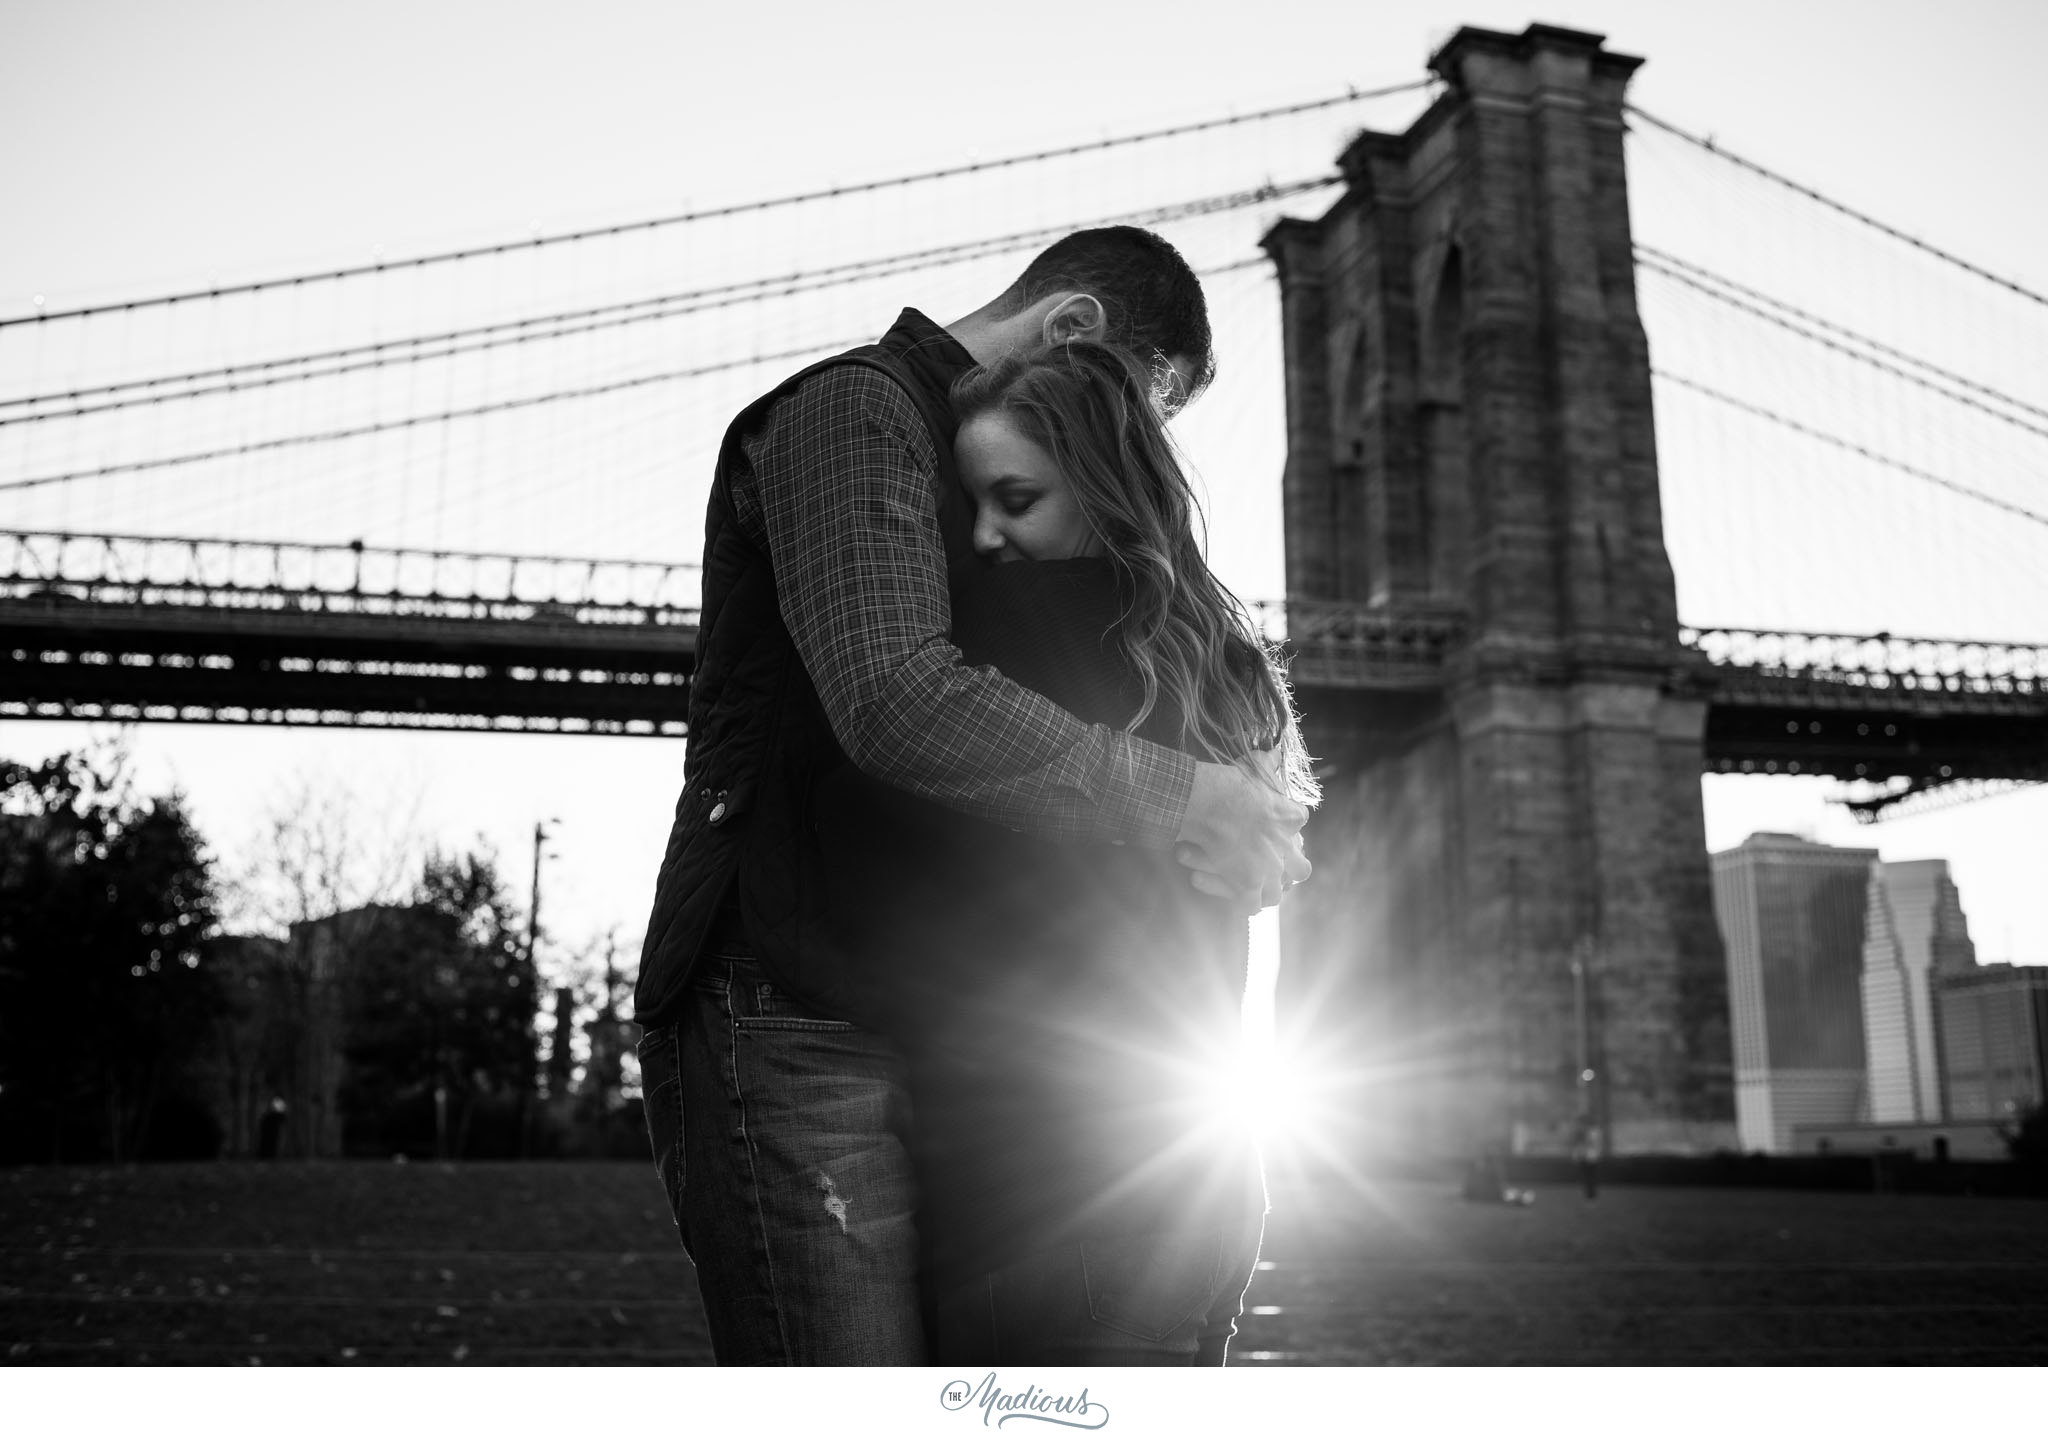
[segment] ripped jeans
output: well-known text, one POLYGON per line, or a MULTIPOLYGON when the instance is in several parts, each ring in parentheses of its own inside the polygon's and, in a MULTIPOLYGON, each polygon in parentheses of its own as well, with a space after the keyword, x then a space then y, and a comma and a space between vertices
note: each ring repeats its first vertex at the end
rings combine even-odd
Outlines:
POLYGON ((908 1148, 910 1108, 904 1062, 887 1040, 849 1023, 811 1018, 780 993, 743 949, 731 945, 697 975, 683 1019, 648 1032, 639 1044, 646 1117, 655 1161, 706 1304, 715 1356, 722 1365, 918 1365, 928 1361, 917 1284, 916 1192, 908 1148))

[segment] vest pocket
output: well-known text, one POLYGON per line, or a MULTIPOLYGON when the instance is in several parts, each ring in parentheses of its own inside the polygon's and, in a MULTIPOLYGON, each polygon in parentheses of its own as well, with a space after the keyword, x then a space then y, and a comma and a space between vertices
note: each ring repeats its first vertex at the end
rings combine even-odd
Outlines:
POLYGON ((697 816, 709 828, 727 827, 750 806, 752 797, 751 782, 728 783, 716 777, 699 778, 690 795, 697 816))

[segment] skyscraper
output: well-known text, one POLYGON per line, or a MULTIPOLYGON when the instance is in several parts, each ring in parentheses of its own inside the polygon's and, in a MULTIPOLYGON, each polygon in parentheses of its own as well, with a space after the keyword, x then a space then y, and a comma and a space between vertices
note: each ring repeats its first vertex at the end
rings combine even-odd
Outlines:
POLYGON ((1760 832, 1735 849, 1712 854, 1714 904, 1726 952, 1734 1060, 1738 1137, 1746 1150, 1790 1152, 1794 1124, 1849 1122, 1865 1116, 1866 1061, 1861 988, 1867 890, 1878 853, 1872 849, 1827 847, 1795 835, 1760 832))
POLYGON ((1877 1123, 1933 1122, 1945 1118, 1935 984, 1939 975, 1975 968, 1975 955, 1957 889, 1943 860, 1880 863, 1868 884, 1861 987, 1866 1054, 1869 1121, 1877 1123))
POLYGON ((2008 1119, 2030 1105, 2048 1102, 2048 967, 1990 964, 1939 976, 1935 988, 1949 1119, 2008 1119))

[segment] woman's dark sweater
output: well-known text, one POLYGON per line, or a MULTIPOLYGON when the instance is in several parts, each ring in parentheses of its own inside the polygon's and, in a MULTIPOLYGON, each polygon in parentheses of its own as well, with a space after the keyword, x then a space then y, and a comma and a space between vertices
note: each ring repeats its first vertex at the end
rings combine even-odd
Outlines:
MULTIPOLYGON (((1247 1130, 1232 1125, 1217 1096, 1237 1047, 1245 979, 1246 923, 1196 890, 1170 853, 1094 844, 1060 844, 939 808, 844 768, 821 782, 814 804, 835 937, 843 944, 862 1022, 895 1038, 910 1061, 924 1251, 941 1280, 994 1269, 1038 1249, 1079 1238, 1179 1229, 1235 1231, 1262 1194, 1247 1130)), ((997 565, 954 592, 954 640, 970 665, 991 665, 1084 720, 1121 727, 1137 709, 1141 692, 1111 633, 1119 613, 1112 570, 1103 559, 997 565)), ((1155 708, 1138 733, 1161 744, 1181 744, 1177 711, 1155 708)))

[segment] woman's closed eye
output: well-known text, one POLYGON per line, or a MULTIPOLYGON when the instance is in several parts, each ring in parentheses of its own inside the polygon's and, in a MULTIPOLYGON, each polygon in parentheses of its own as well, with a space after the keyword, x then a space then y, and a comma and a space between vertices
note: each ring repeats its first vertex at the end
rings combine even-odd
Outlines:
POLYGON ((962 483, 975 508, 973 546, 982 557, 997 561, 1062 559, 1085 555, 1094 549, 1093 532, 1066 476, 1039 445, 1022 437, 1005 415, 985 412, 961 424, 955 447, 962 483))

